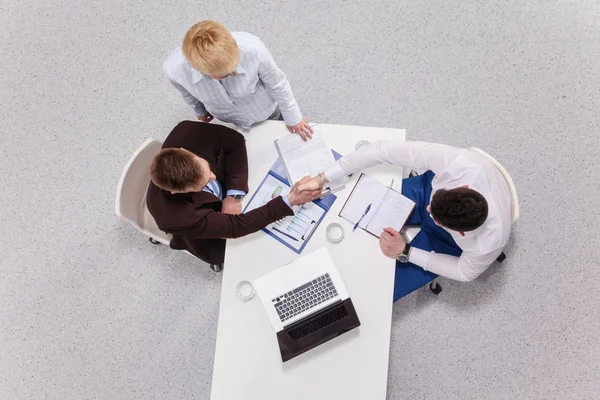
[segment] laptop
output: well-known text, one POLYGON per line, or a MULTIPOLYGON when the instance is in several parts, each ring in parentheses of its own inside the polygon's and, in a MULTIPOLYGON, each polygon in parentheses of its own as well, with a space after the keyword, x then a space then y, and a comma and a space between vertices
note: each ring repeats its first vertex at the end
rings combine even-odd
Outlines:
POLYGON ((283 363, 301 354, 360 326, 360 322, 351 299, 327 249, 323 247, 301 258, 258 279, 253 282, 269 319, 275 330, 283 363))

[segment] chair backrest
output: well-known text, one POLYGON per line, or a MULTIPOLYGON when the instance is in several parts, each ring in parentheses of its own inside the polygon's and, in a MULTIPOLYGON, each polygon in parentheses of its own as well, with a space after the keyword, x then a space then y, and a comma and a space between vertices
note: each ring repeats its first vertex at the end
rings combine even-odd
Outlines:
POLYGON ((148 186, 150 182, 150 167, 152 159, 160 150, 162 145, 161 141, 153 139, 147 139, 132 155, 124 168, 118 185, 116 197, 116 206, 115 211, 118 216, 138 229, 144 231, 145 229, 144 219, 148 219, 145 215, 145 199, 148 186))
POLYGON ((484 151, 478 148, 474 147, 469 149, 486 157, 492 161, 496 167, 500 172, 504 178, 509 188, 511 200, 512 224, 516 223, 520 216, 520 211, 518 199, 517 191, 511 176, 505 168, 495 159, 490 155, 484 151))

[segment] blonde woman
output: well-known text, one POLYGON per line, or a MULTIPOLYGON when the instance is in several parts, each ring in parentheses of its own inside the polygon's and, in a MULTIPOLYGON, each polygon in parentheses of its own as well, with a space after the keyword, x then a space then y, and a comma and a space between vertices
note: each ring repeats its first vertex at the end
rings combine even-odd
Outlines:
POLYGON ((192 106, 199 120, 208 123, 215 117, 222 121, 232 123, 244 129, 249 129, 251 125, 268 119, 283 119, 289 131, 298 134, 305 140, 312 137, 312 128, 301 112, 285 75, 277 65, 267 48, 259 38, 250 34, 241 32, 229 32, 222 24, 207 19, 191 27, 186 34, 181 47, 175 49, 164 64, 164 69, 171 82, 181 93, 185 102, 192 106))

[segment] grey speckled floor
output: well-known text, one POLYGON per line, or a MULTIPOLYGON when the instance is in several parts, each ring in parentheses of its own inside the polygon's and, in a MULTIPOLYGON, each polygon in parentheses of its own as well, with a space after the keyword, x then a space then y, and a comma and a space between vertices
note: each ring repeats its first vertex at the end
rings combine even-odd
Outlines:
POLYGON ((289 77, 304 113, 314 122, 408 128, 408 138, 479 147, 492 153, 511 171, 520 194, 522 213, 504 264, 470 285, 443 281, 444 291, 438 299, 422 290, 395 304, 389 379, 389 399, 600 399, 599 281, 600 183, 600 4, 596 1, 409 1, 371 0, 340 2, 304 1, 197 2, 99 1, 7 1, 0 3, 0 142, 0 265, 0 399, 208 399, 216 331, 220 278, 186 255, 149 245, 142 236, 113 215, 115 187, 122 168, 132 151, 147 137, 164 137, 177 121, 192 117, 162 74, 161 63, 192 23, 211 16, 235 30, 245 30, 261 36, 289 77))

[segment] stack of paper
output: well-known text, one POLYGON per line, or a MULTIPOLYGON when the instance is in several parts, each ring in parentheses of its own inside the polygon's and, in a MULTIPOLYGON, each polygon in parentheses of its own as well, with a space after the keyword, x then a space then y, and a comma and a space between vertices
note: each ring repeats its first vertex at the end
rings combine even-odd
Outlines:
POLYGON ((275 145, 280 157, 283 162, 288 181, 292 185, 306 176, 314 176, 334 163, 335 159, 331 149, 326 143, 317 125, 314 129, 313 138, 304 142, 298 134, 287 135, 275 141, 275 145))

